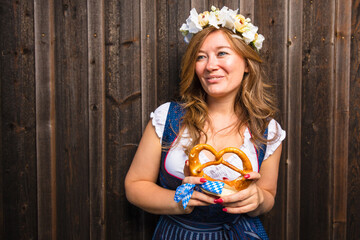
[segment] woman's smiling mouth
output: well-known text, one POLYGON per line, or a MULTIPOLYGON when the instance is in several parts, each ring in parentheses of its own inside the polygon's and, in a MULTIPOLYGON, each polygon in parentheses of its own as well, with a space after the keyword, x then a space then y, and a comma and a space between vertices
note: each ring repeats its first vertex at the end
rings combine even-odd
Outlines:
POLYGON ((212 83, 218 82, 220 80, 225 76, 214 75, 213 76, 209 76, 205 78, 207 82, 212 83))

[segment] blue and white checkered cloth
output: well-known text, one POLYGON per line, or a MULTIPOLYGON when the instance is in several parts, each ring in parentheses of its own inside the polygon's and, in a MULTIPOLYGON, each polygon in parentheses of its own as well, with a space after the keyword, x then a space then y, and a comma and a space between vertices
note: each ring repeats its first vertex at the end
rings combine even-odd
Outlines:
MULTIPOLYGON (((193 193, 194 189, 200 191, 202 191, 194 184, 187 183, 179 186, 176 190, 174 200, 177 202, 182 201, 183 208, 185 209, 193 193)), ((219 181, 206 181, 206 182, 198 186, 202 189, 208 192, 216 194, 221 194, 223 189, 224 183, 219 181)))

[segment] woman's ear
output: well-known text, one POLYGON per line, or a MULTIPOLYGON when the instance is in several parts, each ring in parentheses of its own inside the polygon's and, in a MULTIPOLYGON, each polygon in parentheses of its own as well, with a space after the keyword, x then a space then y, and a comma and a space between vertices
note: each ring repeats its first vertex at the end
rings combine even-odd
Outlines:
POLYGON ((248 67, 246 63, 246 65, 244 71, 245 73, 249 73, 248 67))
POLYGON ((245 73, 249 73, 248 65, 248 61, 246 59, 245 61, 245 67, 244 71, 245 73))

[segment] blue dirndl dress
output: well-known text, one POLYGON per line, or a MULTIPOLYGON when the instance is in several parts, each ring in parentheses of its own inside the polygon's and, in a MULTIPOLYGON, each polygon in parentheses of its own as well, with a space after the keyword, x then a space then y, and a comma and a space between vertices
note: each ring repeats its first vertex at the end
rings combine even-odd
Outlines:
MULTIPOLYGON (((215 204, 209 206, 195 207, 191 214, 179 215, 162 215, 159 220, 153 236, 153 240, 185 240, 189 239, 204 240, 218 240, 227 239, 232 240, 239 239, 243 240, 248 239, 260 239, 264 240, 269 239, 259 217, 252 218, 245 214, 229 214, 223 211, 221 205, 215 204)), ((180 104, 175 102, 171 102, 166 120, 165 127, 162 139, 163 149, 158 183, 163 187, 169 189, 174 190, 183 183, 181 180, 167 173, 165 166, 166 155, 170 149, 169 146, 176 138, 180 128, 181 118, 183 115, 183 110, 180 104)), ((258 154, 259 166, 261 166, 266 148, 266 144, 260 148, 258 154)))

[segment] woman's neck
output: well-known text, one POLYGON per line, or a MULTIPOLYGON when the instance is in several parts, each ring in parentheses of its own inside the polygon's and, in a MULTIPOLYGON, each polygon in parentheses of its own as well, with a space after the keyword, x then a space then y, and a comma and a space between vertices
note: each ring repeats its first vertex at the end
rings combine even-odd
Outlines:
POLYGON ((207 100, 208 110, 208 114, 209 118, 208 121, 207 130, 209 130, 214 133, 215 132, 221 131, 226 129, 228 130, 223 132, 226 133, 230 130, 234 129, 238 122, 238 118, 234 111, 234 100, 230 98, 220 98, 222 99, 216 98, 208 98, 207 100))
POLYGON ((213 98, 209 97, 207 98, 208 112, 209 116, 212 116, 221 115, 225 117, 226 116, 230 116, 234 115, 234 99, 232 98, 213 98))

